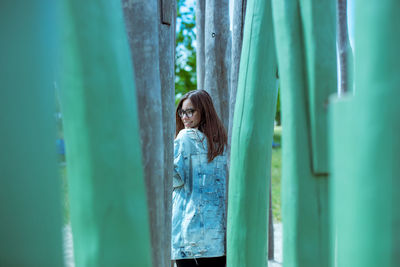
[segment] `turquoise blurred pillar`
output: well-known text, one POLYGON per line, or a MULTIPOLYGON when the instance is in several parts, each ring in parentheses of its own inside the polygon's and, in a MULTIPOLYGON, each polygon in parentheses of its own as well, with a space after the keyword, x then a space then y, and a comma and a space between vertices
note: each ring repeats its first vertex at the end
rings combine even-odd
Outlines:
POLYGON ((381 266, 390 267, 400 266, 400 210, 397 205, 400 201, 400 100, 400 56, 399 52, 400 42, 400 2, 396 0, 384 0, 367 4, 363 1, 356 1, 355 42, 355 95, 333 100, 331 107, 331 161, 332 177, 331 183, 332 193, 332 244, 332 266, 357 267, 381 266))
POLYGON ((273 12, 281 90, 282 126, 282 141, 283 145, 282 160, 282 205, 283 237, 283 254, 284 266, 297 266, 314 267, 329 266, 329 221, 328 186, 327 103, 330 94, 336 92, 337 85, 336 78, 335 1, 287 0, 273 0, 273 12))
POLYGON ((268 213, 272 139, 277 96, 276 81, 276 59, 272 23, 271 0, 250 0, 247 4, 246 19, 245 24, 237 94, 234 117, 232 136, 228 211, 227 238, 227 266, 234 267, 267 266, 268 213))
POLYGON ((0 266, 62 266, 63 262, 62 254, 61 185, 57 169, 55 111, 54 79, 56 27, 55 22, 57 16, 56 1, 6 1, 0 3, 0 76, 0 179, 0 266))
POLYGON ((123 20, 121 1, 93 0, 85 1, 63 0, 62 57, 61 80, 60 87, 66 145, 66 157, 69 188, 71 223, 73 234, 76 266, 151 266, 149 222, 141 156, 141 151, 138 122, 138 113, 130 52, 123 20))

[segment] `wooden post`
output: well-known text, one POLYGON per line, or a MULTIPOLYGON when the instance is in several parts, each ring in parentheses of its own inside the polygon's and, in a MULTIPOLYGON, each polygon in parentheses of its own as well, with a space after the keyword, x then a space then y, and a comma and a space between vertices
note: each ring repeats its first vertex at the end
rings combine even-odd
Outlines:
POLYGON ((172 201, 172 196, 173 158, 173 141, 175 133, 175 70, 174 66, 175 62, 175 35, 176 13, 176 1, 168 0, 162 0, 163 12, 167 8, 171 14, 170 24, 159 23, 159 55, 161 91, 162 103, 162 122, 163 130, 164 152, 164 207, 165 211, 164 222, 164 227, 163 258, 165 259, 164 266, 168 266, 169 261, 171 258, 171 223, 172 201))
MULTIPOLYGON (((234 110, 236 101, 237 88, 238 84, 239 70, 241 54, 242 50, 243 32, 246 10, 247 0, 234 0, 234 6, 232 24, 232 51, 231 55, 230 78, 230 82, 229 105, 229 116, 228 139, 228 155, 230 154, 230 148, 232 131, 234 110)), ((230 161, 228 156, 228 162, 230 161)))
POLYGON ((196 17, 196 61, 197 83, 197 89, 204 89, 205 61, 205 38, 204 34, 205 24, 205 12, 206 0, 196 0, 196 12, 195 10, 196 17))
POLYGON ((125 20, 134 67, 134 72, 137 90, 142 149, 149 207, 151 236, 152 240, 152 252, 153 266, 170 266, 170 248, 172 185, 173 155, 174 111, 174 62, 175 40, 175 6, 171 0, 153 1, 122 0, 125 20), (162 18, 157 21, 153 18, 162 18))
POLYGON ((197 32, 200 36, 197 50, 199 58, 198 77, 198 88, 203 89, 209 92, 212 98, 218 114, 222 120, 227 131, 229 124, 229 92, 230 62, 231 52, 230 48, 231 44, 231 40, 229 26, 229 0, 203 0, 197 4, 196 22, 201 22, 196 24, 197 32), (204 49, 204 66, 202 67, 203 53, 204 49), (203 23, 203 8, 204 10, 204 26, 203 23))

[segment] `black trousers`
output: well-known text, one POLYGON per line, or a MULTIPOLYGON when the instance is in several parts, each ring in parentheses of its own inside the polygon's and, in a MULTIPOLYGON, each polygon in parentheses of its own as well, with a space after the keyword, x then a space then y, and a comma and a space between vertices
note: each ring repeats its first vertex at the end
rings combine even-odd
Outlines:
POLYGON ((176 260, 177 267, 225 267, 226 265, 226 256, 221 256, 223 257, 200 258, 192 259, 186 259, 176 260))

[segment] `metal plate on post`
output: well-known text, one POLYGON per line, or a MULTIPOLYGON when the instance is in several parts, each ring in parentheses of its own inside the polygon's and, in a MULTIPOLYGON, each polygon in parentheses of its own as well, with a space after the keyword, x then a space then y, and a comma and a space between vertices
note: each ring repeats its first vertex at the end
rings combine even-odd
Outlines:
POLYGON ((161 2, 161 20, 162 24, 171 25, 172 23, 172 9, 173 5, 172 4, 172 0, 160 0, 161 2))

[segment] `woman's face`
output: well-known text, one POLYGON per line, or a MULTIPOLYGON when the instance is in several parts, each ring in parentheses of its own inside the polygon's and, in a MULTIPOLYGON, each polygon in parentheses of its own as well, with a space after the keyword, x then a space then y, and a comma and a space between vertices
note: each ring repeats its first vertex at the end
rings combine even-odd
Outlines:
POLYGON ((195 128, 197 129, 200 122, 201 117, 199 111, 196 110, 192 104, 192 103, 189 98, 183 101, 181 110, 180 115, 182 121, 186 129, 187 128, 195 128))

